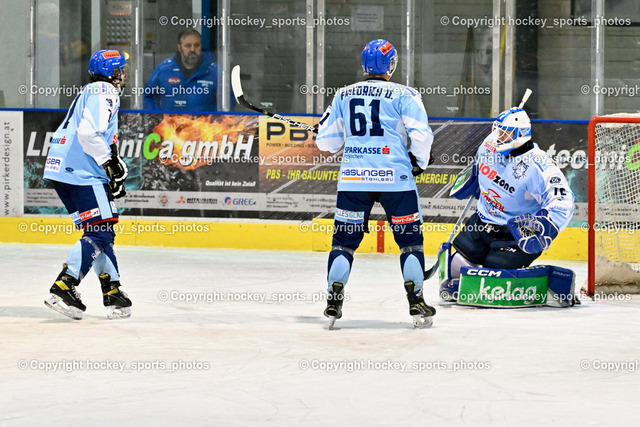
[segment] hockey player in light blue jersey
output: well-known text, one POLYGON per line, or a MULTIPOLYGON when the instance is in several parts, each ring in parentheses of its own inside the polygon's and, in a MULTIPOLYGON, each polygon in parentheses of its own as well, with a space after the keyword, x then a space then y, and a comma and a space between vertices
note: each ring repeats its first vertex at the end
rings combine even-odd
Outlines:
POLYGON ((342 89, 337 94, 321 119, 316 143, 320 150, 336 153, 344 146, 343 160, 340 168, 332 247, 328 263, 328 303, 324 313, 330 320, 330 329, 337 318, 341 318, 345 286, 349 276, 354 255, 366 232, 370 212, 375 202, 379 202, 385 211, 396 242, 401 250, 400 262, 410 308, 416 328, 430 326, 436 310, 424 302, 422 288, 424 267, 423 240, 421 229, 422 219, 414 176, 423 172, 428 165, 433 137, 420 95, 409 87, 389 82, 397 64, 397 53, 392 44, 379 38, 367 44, 362 53, 362 64, 365 80, 342 89))
POLYGON ((512 108, 501 113, 493 125, 491 134, 485 138, 478 150, 471 170, 457 181, 451 193, 452 197, 463 199, 472 196, 478 197, 476 212, 470 218, 450 246, 446 243, 441 249, 447 259, 441 272, 441 283, 440 294, 446 300, 454 300, 458 289, 461 268, 465 266, 478 266, 495 269, 519 269, 530 266, 568 224, 574 211, 574 196, 563 173, 547 155, 531 139, 531 124, 528 116, 522 108, 512 108))
POLYGON ((120 103, 119 92, 124 85, 125 73, 125 57, 117 50, 101 50, 92 55, 89 62, 89 73, 91 80, 74 99, 65 118, 53 135, 45 166, 44 179, 51 183, 77 227, 84 230, 83 236, 72 248, 65 264, 50 290, 51 296, 44 302, 47 306, 74 319, 81 319, 86 307, 82 302, 76 288, 92 266, 98 275, 102 288, 104 304, 109 318, 130 317, 131 300, 120 289, 120 280, 117 262, 113 248, 115 233, 112 225, 118 221, 118 215, 114 199, 125 196, 124 181, 127 175, 127 167, 117 152, 118 112, 120 103))

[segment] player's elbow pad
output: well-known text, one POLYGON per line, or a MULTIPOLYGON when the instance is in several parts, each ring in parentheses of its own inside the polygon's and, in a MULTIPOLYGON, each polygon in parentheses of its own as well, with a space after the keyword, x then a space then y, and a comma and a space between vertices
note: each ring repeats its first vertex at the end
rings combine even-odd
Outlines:
POLYGON ((475 166, 474 166, 461 173, 457 178, 450 192, 450 196, 459 200, 463 200, 472 197, 478 198, 480 193, 477 174, 475 166))

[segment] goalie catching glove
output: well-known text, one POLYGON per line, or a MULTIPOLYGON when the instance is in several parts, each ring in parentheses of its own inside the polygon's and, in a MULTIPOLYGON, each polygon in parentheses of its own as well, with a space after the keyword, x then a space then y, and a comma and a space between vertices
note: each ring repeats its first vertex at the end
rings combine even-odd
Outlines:
POLYGON ((548 249, 553 239, 558 235, 559 231, 557 227, 552 221, 549 216, 549 212, 545 209, 540 209, 535 215, 527 214, 510 219, 506 224, 512 234, 518 245, 523 251, 529 254, 536 254, 548 249))
POLYGON ((111 193, 114 199, 117 199, 125 196, 126 192, 124 186, 124 182, 128 174, 128 169, 126 164, 118 154, 117 146, 115 144, 111 144, 111 158, 103 164, 105 170, 110 181, 108 185, 111 193))

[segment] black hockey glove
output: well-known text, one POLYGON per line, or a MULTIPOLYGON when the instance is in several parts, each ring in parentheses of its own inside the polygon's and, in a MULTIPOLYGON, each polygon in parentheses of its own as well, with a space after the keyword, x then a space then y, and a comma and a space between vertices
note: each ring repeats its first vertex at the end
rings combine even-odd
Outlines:
MULTIPOLYGON (((410 152, 409 151, 409 155, 412 167, 412 174, 414 177, 419 175, 423 173, 425 170, 420 167, 417 162, 417 158, 410 152)), ((431 158, 429 163, 430 165, 431 163, 431 158)))
POLYGON ((117 147, 115 144, 111 144, 111 158, 103 164, 105 170, 110 181, 108 185, 114 200, 125 196, 126 192, 124 186, 124 182, 128 174, 128 169, 126 163, 119 157, 117 147))

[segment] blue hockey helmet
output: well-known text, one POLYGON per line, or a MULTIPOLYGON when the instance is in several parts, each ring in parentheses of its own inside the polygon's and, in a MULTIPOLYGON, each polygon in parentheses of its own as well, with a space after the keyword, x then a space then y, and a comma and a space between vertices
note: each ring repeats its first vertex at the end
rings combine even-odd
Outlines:
POLYGON ((389 41, 382 39, 377 39, 368 43, 365 47, 362 53, 362 67, 365 74, 380 75, 387 73, 391 76, 395 70, 398 58, 397 52, 393 45, 389 41))
POLYGON ((496 151, 500 152, 506 156, 512 149, 519 147, 531 139, 531 123, 527 114, 523 109, 514 107, 501 113, 492 125, 492 130, 495 140, 496 151))
POLYGON ((95 79, 103 79, 119 85, 124 79, 126 59, 122 53, 116 50, 101 50, 94 53, 90 58, 88 70, 91 77, 95 79))

